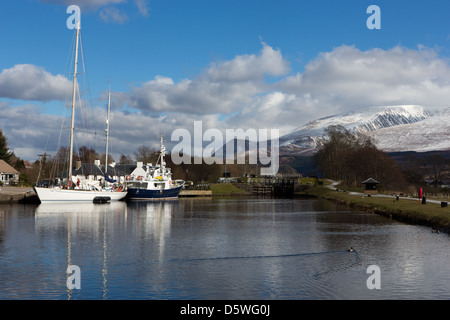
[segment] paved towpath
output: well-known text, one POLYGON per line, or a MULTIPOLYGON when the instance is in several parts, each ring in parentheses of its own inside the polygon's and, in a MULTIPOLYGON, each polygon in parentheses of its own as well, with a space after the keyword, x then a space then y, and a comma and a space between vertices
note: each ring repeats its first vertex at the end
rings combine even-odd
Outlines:
MULTIPOLYGON (((338 189, 336 187, 339 183, 339 181, 329 180, 332 183, 326 186, 333 190, 334 190, 338 189)), ((370 196, 375 197, 385 197, 392 198, 395 196, 383 194, 375 194, 370 196)), ((402 199, 419 201, 422 199, 411 197, 399 197, 399 199, 402 199)), ((441 204, 442 200, 438 200, 426 199, 426 202, 441 204)), ((348 192, 348 194, 352 195, 363 196, 367 196, 367 194, 355 192, 348 192)), ((342 191, 344 190, 339 190, 342 191)))

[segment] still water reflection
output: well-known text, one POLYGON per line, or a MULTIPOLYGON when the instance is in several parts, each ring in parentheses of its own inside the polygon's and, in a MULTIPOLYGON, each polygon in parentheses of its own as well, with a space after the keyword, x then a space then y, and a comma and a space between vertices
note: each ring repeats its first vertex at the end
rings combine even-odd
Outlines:
POLYGON ((167 202, 148 202, 96 204, 50 205, 0 205, 0 299, 446 299, 450 298, 450 280, 448 263, 450 256, 450 240, 447 234, 435 234, 428 228, 408 225, 375 215, 351 211, 324 200, 278 199, 211 198, 207 199, 183 199, 167 202), (78 265, 81 271, 80 281, 81 289, 69 290, 66 285, 68 265, 78 265), (367 269, 371 265, 380 266, 381 289, 369 290, 366 284, 368 278, 367 269), (355 248, 354 253, 346 250, 351 247, 355 248))

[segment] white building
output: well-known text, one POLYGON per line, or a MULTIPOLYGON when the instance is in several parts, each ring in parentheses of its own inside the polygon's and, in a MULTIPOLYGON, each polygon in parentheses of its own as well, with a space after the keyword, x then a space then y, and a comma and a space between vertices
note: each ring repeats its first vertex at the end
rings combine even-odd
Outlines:
POLYGON ((10 184, 14 184, 19 182, 19 172, 3 160, 0 160, 0 184, 8 185, 10 184))

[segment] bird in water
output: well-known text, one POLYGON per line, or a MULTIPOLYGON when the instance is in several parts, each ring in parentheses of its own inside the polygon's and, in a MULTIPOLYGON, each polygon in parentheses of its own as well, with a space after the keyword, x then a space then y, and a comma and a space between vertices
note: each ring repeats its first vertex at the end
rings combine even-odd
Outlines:
POLYGON ((350 252, 353 252, 354 250, 352 246, 351 248, 346 251, 350 252))

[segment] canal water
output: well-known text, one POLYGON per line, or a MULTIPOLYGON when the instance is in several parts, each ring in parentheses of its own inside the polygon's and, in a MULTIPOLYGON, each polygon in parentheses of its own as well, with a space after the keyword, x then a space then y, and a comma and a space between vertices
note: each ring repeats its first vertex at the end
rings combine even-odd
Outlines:
POLYGON ((409 225, 376 215, 349 210, 329 201, 318 199, 227 198, 181 199, 173 201, 96 204, 46 205, 0 204, 0 299, 99 299, 204 300, 208 299, 259 300, 338 299, 450 299, 450 237, 444 233, 438 234, 426 227, 409 225))

